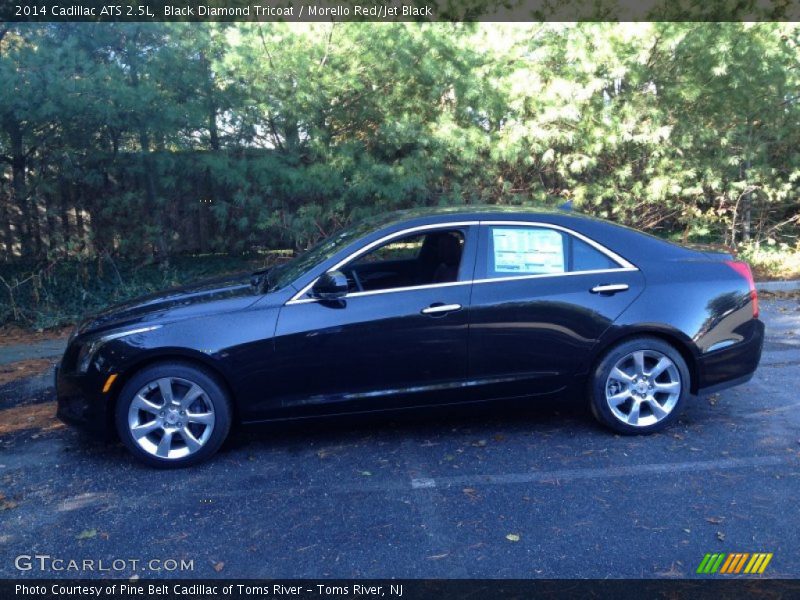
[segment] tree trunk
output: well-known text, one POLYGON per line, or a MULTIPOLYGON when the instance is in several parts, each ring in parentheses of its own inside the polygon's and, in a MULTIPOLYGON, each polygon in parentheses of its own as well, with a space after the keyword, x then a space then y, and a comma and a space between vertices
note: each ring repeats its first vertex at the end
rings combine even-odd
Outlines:
MULTIPOLYGON (((742 240, 746 243, 750 242, 751 238, 752 191, 748 191, 744 196, 742 200, 742 214, 741 218, 742 228, 742 240)), ((752 124, 748 125, 748 133, 746 147, 746 158, 742 180, 743 180, 746 187, 749 186, 748 177, 751 170, 751 160, 753 128, 752 124)))
POLYGON ((45 216, 47 225, 48 245, 49 252, 54 253, 62 249, 62 244, 59 238, 58 231, 58 219, 57 219, 55 199, 52 195, 48 194, 45 198, 45 216))
POLYGON ((75 220, 76 224, 76 237, 78 241, 80 246, 79 250, 84 250, 86 245, 85 242, 84 221, 81 208, 76 204, 74 207, 75 220))
POLYGON ((741 219, 742 229, 742 241, 746 243, 751 240, 751 224, 752 202, 752 192, 748 192, 743 198, 742 205, 742 215, 741 219))
POLYGON ((31 208, 31 215, 32 219, 31 224, 31 234, 33 238, 34 250, 36 256, 40 258, 43 254, 43 246, 40 209, 39 203, 36 198, 32 197, 30 200, 31 208))
POLYGON ((14 240, 12 224, 12 218, 10 209, 10 198, 6 193, 2 192, 2 182, 0 181, 0 206, 0 223, 2 223, 2 229, 4 253, 4 260, 9 261, 13 255, 13 242, 14 240))
POLYGON ((60 183, 60 208, 61 234, 62 242, 66 251, 71 239, 70 230, 69 206, 70 204, 69 197, 70 191, 68 182, 61 176, 60 183))
POLYGON ((6 131, 9 137, 11 156, 12 178, 12 203, 19 208, 18 234, 20 239, 21 251, 22 256, 29 256, 34 253, 32 228, 33 220, 33 212, 31 208, 31 203, 27 197, 26 173, 27 163, 26 156, 23 150, 23 132, 20 124, 15 119, 7 119, 6 124, 6 131))

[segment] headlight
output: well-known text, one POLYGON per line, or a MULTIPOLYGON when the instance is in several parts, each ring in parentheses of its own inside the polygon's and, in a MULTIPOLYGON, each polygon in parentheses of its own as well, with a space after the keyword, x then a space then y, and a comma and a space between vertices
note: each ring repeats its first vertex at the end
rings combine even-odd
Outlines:
POLYGON ((155 325, 146 327, 112 333, 84 341, 80 348, 77 360, 78 371, 85 374, 88 370, 93 358, 98 350, 107 342, 124 337, 157 329, 162 325, 155 325))

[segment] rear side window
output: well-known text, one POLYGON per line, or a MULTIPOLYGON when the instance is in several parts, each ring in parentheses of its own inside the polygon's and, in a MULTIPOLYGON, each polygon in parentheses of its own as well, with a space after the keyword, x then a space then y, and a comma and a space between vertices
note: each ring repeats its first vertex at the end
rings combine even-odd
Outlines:
POLYGON ((489 228, 486 263, 487 277, 492 278, 537 275, 560 274, 569 272, 602 270, 620 268, 619 264, 589 244, 568 233, 543 227, 494 226, 489 228))
POLYGON ((498 276, 561 273, 565 272, 567 266, 563 236, 559 231, 540 228, 498 228, 491 229, 491 254, 490 259, 491 271, 498 276))

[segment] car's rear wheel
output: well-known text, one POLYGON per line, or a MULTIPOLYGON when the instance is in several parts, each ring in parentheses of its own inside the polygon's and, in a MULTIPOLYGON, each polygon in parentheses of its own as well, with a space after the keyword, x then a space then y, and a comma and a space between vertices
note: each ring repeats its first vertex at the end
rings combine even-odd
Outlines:
POLYGON ((121 440, 136 457, 147 464, 160 468, 174 468, 192 465, 206 460, 218 450, 227 436, 231 423, 230 399, 224 388, 214 375, 201 368, 183 362, 166 362, 149 366, 134 375, 121 390, 115 410, 115 422, 121 440))
POLYGON ((594 415, 602 423, 621 433, 628 434, 645 434, 658 431, 666 427, 677 418, 689 393, 689 373, 685 360, 674 347, 660 339, 648 337, 638 337, 619 344, 608 351, 598 363, 589 383, 590 404, 594 415))

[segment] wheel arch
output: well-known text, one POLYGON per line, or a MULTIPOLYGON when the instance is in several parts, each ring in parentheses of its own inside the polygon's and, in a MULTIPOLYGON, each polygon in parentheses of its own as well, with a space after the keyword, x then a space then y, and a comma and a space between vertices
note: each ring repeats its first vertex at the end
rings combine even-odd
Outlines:
POLYGON ((131 378, 145 368, 158 363, 167 362, 180 362, 201 368, 216 377, 229 395, 232 412, 232 424, 239 424, 239 408, 233 390, 225 373, 218 365, 205 354, 181 348, 163 348, 156 351, 146 353, 127 365, 115 381, 110 391, 109 406, 108 414, 110 431, 117 432, 114 423, 114 416, 119 395, 126 384, 131 378))
POLYGON ((680 331, 670 328, 651 325, 653 326, 643 326, 616 331, 605 337, 597 344, 590 362, 591 367, 588 376, 591 377, 598 364, 610 349, 631 339, 642 337, 651 337, 662 340, 676 349, 684 360, 689 371, 691 393, 695 394, 699 388, 699 377, 698 358, 699 354, 691 339, 680 331))

